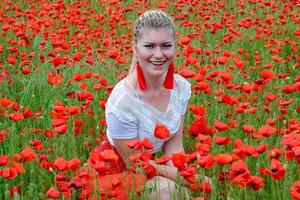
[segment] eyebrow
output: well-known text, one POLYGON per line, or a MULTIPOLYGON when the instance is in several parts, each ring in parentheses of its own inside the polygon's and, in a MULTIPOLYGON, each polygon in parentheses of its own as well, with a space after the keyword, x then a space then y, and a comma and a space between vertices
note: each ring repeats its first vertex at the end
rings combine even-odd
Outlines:
MULTIPOLYGON (((172 44, 172 42, 170 41, 166 42, 165 42, 160 45, 172 44)), ((149 42, 144 42, 144 44, 155 44, 157 43, 149 42)))

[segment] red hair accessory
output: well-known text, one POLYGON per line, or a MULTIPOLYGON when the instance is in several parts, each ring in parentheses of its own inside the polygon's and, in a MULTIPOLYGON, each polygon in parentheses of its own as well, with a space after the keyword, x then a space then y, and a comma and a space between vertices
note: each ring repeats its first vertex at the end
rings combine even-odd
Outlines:
MULTIPOLYGON (((163 86, 167 89, 173 89, 174 79, 174 65, 173 63, 169 66, 165 80, 163 84, 163 86)), ((141 90, 145 91, 147 87, 146 83, 141 67, 139 63, 138 62, 136 67, 137 71, 137 77, 139 86, 141 90)))

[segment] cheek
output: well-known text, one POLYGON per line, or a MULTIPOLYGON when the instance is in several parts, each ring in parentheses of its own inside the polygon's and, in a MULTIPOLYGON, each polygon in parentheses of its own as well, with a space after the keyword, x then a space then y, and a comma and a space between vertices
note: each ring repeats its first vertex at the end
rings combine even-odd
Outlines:
POLYGON ((143 48, 137 48, 137 55, 141 58, 147 58, 149 55, 149 51, 147 51, 143 48))
POLYGON ((167 58, 172 59, 174 59, 176 55, 176 53, 175 49, 173 50, 171 50, 167 52, 166 52, 165 56, 166 54, 167 58))

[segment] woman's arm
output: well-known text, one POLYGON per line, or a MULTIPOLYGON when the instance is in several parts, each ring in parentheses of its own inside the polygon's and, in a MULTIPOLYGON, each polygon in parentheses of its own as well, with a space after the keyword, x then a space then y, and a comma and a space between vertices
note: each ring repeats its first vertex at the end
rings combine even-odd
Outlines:
MULTIPOLYGON (((142 152, 142 150, 138 150, 129 148, 125 143, 126 142, 130 141, 132 140, 113 139, 113 141, 118 152, 121 157, 127 166, 131 167, 135 167, 135 163, 134 162, 130 160, 130 156, 137 154, 142 152)), ((156 169, 158 177, 159 176, 163 176, 174 181, 178 178, 178 170, 176 167, 172 166, 163 165, 157 164, 154 160, 150 160, 148 163, 150 164, 156 169)), ((182 182, 184 182, 185 184, 185 182, 182 178, 182 182)))
POLYGON ((133 167, 131 166, 135 166, 135 164, 131 159, 130 161, 130 156, 132 156, 136 154, 140 153, 143 151, 140 149, 138 150, 133 148, 129 148, 126 144, 126 142, 128 142, 138 139, 136 138, 132 139, 113 139, 113 141, 114 145, 122 159, 125 162, 126 166, 133 167))
MULTIPOLYGON (((184 152, 183 141, 183 136, 184 120, 184 116, 182 116, 179 129, 178 130, 173 137, 164 144, 164 154, 170 157, 171 157, 173 153, 184 152)), ((166 164, 169 166, 174 166, 171 160, 166 164)))
MULTIPOLYGON (((184 119, 184 115, 181 119, 180 126, 178 130, 175 134, 170 140, 165 143, 164 148, 164 154, 170 157, 171 157, 173 153, 184 152, 183 143, 183 138, 184 119)), ((151 163, 157 170, 159 174, 160 175, 175 181, 178 177, 181 178, 181 181, 186 184, 187 184, 187 182, 179 176, 177 167, 174 167, 174 166, 171 160, 169 160, 166 165, 163 165, 157 164, 153 161, 150 161, 150 165, 151 163)))

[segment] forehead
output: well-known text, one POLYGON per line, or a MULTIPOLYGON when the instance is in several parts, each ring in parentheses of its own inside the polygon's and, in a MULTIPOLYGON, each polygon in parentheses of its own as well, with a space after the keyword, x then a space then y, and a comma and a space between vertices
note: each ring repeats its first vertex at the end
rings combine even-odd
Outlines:
POLYGON ((174 42, 175 40, 173 30, 169 28, 143 28, 138 38, 137 37, 138 42, 149 43, 159 43, 174 42))

